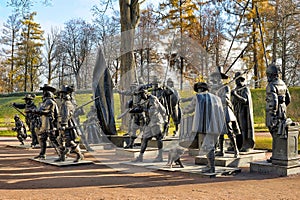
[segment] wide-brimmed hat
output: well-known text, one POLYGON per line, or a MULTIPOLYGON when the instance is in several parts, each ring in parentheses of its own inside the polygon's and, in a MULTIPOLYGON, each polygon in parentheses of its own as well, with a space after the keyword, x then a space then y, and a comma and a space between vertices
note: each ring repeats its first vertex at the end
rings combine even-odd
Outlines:
POLYGON ((72 93, 74 90, 73 86, 65 85, 64 84, 59 92, 62 93, 72 93))
POLYGON ((43 87, 40 87, 40 90, 44 90, 49 91, 54 93, 56 90, 53 86, 46 84, 45 83, 43 87))
POLYGON ((242 79, 240 80, 245 81, 246 80, 242 73, 240 72, 236 72, 234 78, 235 80, 242 79))
POLYGON ((209 90, 208 84, 204 82, 198 82, 194 84, 194 91, 196 92, 199 90, 197 89, 203 88, 205 90, 209 90))
POLYGON ((25 100, 30 99, 28 100, 33 100, 35 97, 35 95, 28 94, 27 93, 23 99, 25 100))

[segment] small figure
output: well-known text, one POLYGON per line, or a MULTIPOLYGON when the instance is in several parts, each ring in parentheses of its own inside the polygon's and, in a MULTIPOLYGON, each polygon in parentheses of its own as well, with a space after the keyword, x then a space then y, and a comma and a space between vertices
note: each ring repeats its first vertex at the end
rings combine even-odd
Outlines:
POLYGON ((157 97, 148 93, 148 91, 142 88, 137 92, 140 93, 141 97, 146 102, 141 106, 137 107, 137 110, 133 109, 132 112, 145 112, 146 118, 146 123, 144 132, 142 137, 142 141, 140 153, 138 157, 133 161, 136 162, 143 162, 143 156, 146 149, 149 141, 154 137, 156 138, 158 150, 158 154, 154 161, 152 162, 162 162, 163 160, 162 150, 163 146, 163 141, 162 143, 163 135, 163 126, 167 120, 166 111, 164 107, 159 101, 157 97))
POLYGON ((168 158, 167 167, 168 165, 171 169, 173 165, 173 161, 177 166, 178 164, 181 168, 185 168, 184 167, 180 159, 183 154, 184 154, 185 150, 183 147, 175 147, 170 149, 168 154, 168 158))
POLYGON ((193 97, 193 98, 190 104, 183 109, 184 114, 194 113, 192 128, 192 132, 200 135, 199 140, 199 144, 201 144, 200 151, 206 154, 207 159, 208 163, 208 169, 201 171, 207 173, 215 173, 215 146, 217 142, 219 135, 226 133, 226 125, 223 107, 220 97, 217 96, 209 92, 209 89, 207 84, 203 82, 199 82, 194 84, 194 91, 198 93, 193 97))
POLYGON ((84 123, 83 121, 84 132, 86 135, 87 143, 90 144, 98 144, 102 142, 101 137, 101 129, 99 128, 99 124, 97 116, 96 109, 94 105, 93 104, 90 108, 90 110, 87 114, 86 117, 87 119, 84 123))
POLYGON ((38 129, 40 128, 41 124, 40 116, 33 112, 32 111, 36 110, 37 107, 36 106, 33 101, 35 97, 35 95, 30 94, 26 94, 24 98, 23 98, 25 101, 26 102, 21 104, 13 103, 13 105, 14 107, 20 109, 25 109, 25 121, 28 127, 31 134, 32 141, 31 146, 34 147, 38 144, 39 144, 37 134, 38 129))
POLYGON ((170 117, 172 117, 173 122, 175 126, 175 131, 173 132, 173 136, 176 136, 178 133, 180 123, 181 119, 181 114, 180 101, 180 97, 178 91, 174 89, 174 83, 172 79, 170 77, 167 81, 167 85, 168 87, 166 88, 167 92, 166 93, 171 95, 167 95, 166 97, 167 101, 168 108, 169 106, 170 115, 168 115, 168 122, 170 121, 170 117), (170 91, 168 90, 173 89, 170 91))
MULTIPOLYGON (((268 81, 268 84, 266 88, 266 124, 272 136, 273 140, 272 149, 274 149, 274 139, 278 140, 278 136, 282 138, 287 138, 286 130, 281 127, 285 126, 287 118, 286 113, 287 105, 289 105, 291 101, 291 97, 288 89, 286 85, 279 77, 279 70, 276 65, 272 63, 268 67, 266 72, 268 81)), ((272 162, 272 157, 266 161, 272 162)))
POLYGON ((61 91, 60 90, 62 100, 61 104, 61 108, 60 112, 61 116, 60 127, 61 132, 65 146, 61 147, 60 146, 60 151, 59 158, 55 161, 65 161, 65 155, 70 152, 70 153, 74 153, 76 154, 76 158, 73 162, 78 162, 84 158, 84 157, 79 146, 80 145, 75 142, 76 136, 77 138, 76 129, 75 131, 76 127, 73 117, 75 108, 71 98, 71 95, 73 91, 73 89, 67 85, 63 85, 61 91))
POLYGON ((241 146, 240 152, 248 152, 254 148, 255 144, 254 126, 253 109, 251 93, 250 89, 246 86, 245 81, 245 79, 240 72, 236 72, 235 75, 234 80, 235 78, 236 87, 231 93, 232 97, 232 101, 234 108, 235 115, 237 119, 242 136, 242 144, 237 146, 241 146))
MULTIPOLYGON (((210 75, 210 81, 214 90, 213 92, 218 96, 220 97, 223 105, 224 113, 227 127, 227 131, 225 134, 227 134, 232 146, 233 146, 234 153, 234 157, 237 158, 239 157, 239 151, 237 147, 235 136, 240 134, 239 125, 238 125, 236 117, 233 110, 234 110, 233 106, 231 102, 231 96, 230 87, 227 85, 223 85, 222 83, 222 79, 228 79, 227 75, 219 71, 215 72, 210 75)), ((220 151, 216 152, 216 156, 224 156, 224 136, 223 132, 219 138, 219 145, 220 151)))
POLYGON ((55 149, 58 154, 59 154, 59 145, 57 139, 57 131, 58 114, 58 110, 56 102, 54 98, 54 93, 56 90, 55 88, 47 84, 43 84, 45 85, 39 89, 43 91, 43 101, 38 109, 34 111, 33 112, 40 115, 41 119, 41 126, 39 131, 39 135, 38 135, 41 147, 39 155, 34 157, 34 159, 39 159, 43 160, 46 159, 46 150, 47 146, 46 142, 49 136, 50 141, 52 145, 55 149))
POLYGON ((15 127, 12 130, 17 132, 17 138, 21 144, 22 145, 24 145, 24 140, 26 140, 27 136, 26 130, 25 126, 23 122, 18 115, 15 115, 14 118, 15 123, 15 127))

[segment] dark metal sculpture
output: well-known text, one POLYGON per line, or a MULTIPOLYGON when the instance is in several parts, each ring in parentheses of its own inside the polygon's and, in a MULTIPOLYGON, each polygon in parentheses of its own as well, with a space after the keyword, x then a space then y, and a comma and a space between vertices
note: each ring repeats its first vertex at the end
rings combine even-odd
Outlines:
POLYGON ((102 52, 101 48, 99 48, 97 59, 93 74, 93 88, 95 100, 95 105, 97 113, 97 116, 99 120, 100 126, 104 134, 109 135, 116 135, 117 133, 115 124, 114 113, 113 87, 113 83, 108 69, 105 62, 104 56, 102 52))
POLYGON ((234 77, 236 84, 236 88, 231 92, 232 98, 232 102, 234 107, 234 111, 242 134, 242 139, 241 144, 237 145, 241 147, 240 152, 247 152, 253 149, 255 145, 254 125, 253 110, 251 92, 249 88, 245 83, 245 79, 240 72, 237 72, 234 77))

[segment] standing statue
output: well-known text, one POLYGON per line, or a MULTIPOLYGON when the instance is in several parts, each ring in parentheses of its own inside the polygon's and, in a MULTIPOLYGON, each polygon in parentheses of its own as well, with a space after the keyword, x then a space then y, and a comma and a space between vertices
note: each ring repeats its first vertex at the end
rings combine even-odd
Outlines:
POLYGON ((242 134, 242 143, 240 151, 243 152, 248 152, 254 148, 255 144, 254 126, 253 109, 251 93, 250 89, 246 86, 245 81, 245 79, 240 72, 236 72, 235 75, 234 80, 235 78, 236 88, 231 92, 232 98, 232 102, 234 107, 234 111, 242 134))
POLYGON ((41 124, 40 118, 39 115, 38 115, 31 111, 36 110, 36 108, 37 108, 33 101, 33 100, 35 97, 35 95, 28 94, 27 93, 23 99, 25 100, 25 103, 21 104, 13 103, 13 106, 16 108, 21 109, 25 109, 25 121, 28 127, 30 132, 31 132, 31 136, 32 140, 31 147, 35 147, 38 143, 39 144, 36 131, 37 132, 41 124))
MULTIPOLYGON (((234 157, 237 158, 239 157, 239 151, 237 147, 235 136, 236 135, 240 134, 239 125, 238 125, 236 117, 233 110, 234 110, 233 106, 231 102, 231 91, 229 86, 227 85, 223 85, 222 83, 222 79, 228 79, 228 76, 221 72, 215 72, 211 74, 210 78, 210 82, 212 85, 212 89, 213 93, 220 97, 223 105, 224 113, 227 127, 227 131, 226 134, 227 134, 234 151, 234 157)), ((219 138, 219 145, 220 151, 216 153, 216 156, 224 156, 224 133, 222 133, 219 138)))
POLYGON ((180 102, 179 104, 180 98, 179 94, 174 88, 174 83, 172 79, 170 77, 167 81, 167 85, 166 92, 167 94, 171 94, 166 96, 167 104, 169 108, 168 110, 170 111, 170 115, 168 115, 168 121, 169 123, 170 119, 171 116, 175 126, 175 131, 173 132, 173 136, 177 135, 178 133, 180 123, 181 119, 181 115, 180 102), (169 91, 170 90, 172 91, 169 91))
POLYGON ((146 101, 144 102, 142 106, 138 106, 132 109, 131 112, 136 113, 138 113, 145 112, 146 120, 144 132, 143 132, 141 148, 139 156, 133 161, 136 162, 143 162, 143 156, 146 149, 149 141, 154 137, 156 138, 158 150, 158 154, 154 161, 155 162, 159 162, 163 161, 163 157, 162 153, 163 143, 162 141, 163 137, 163 126, 167 120, 166 111, 164 107, 159 101, 157 97, 148 93, 148 91, 142 88, 137 92, 141 95, 142 100, 146 101))
POLYGON ((199 140, 199 144, 201 144, 200 151, 206 154, 209 169, 203 171, 201 172, 210 173, 215 173, 215 146, 218 140, 218 137, 226 131, 225 118, 222 104, 221 99, 217 96, 209 92, 209 89, 207 84, 203 82, 199 82, 194 84, 194 91, 198 93, 193 97, 193 98, 190 104, 183 109, 183 113, 186 114, 194 112, 194 115, 192 127, 192 132, 200 135, 199 140))
POLYGON ((40 159, 44 160, 46 157, 46 149, 47 145, 46 142, 49 136, 50 141, 55 149, 57 153, 59 153, 58 148, 59 150, 59 145, 57 141, 57 131, 58 115, 58 110, 56 102, 54 98, 54 93, 56 90, 55 88, 47 84, 43 84, 45 85, 39 89, 43 91, 43 101, 40 106, 37 110, 32 112, 40 115, 41 117, 41 125, 38 136, 39 138, 41 148, 38 156, 34 157, 36 159, 40 159))
MULTIPOLYGON (((135 139, 137 138, 137 131, 140 130, 140 134, 142 134, 143 130, 143 127, 145 123, 145 116, 143 112, 139 113, 131 113, 130 111, 130 116, 128 128, 128 132, 129 138, 130 136, 129 142, 125 147, 126 149, 131 148, 133 148, 135 139)), ((136 92, 138 88, 139 87, 137 83, 132 83, 129 90, 119 91, 117 92, 120 94, 128 96, 131 96, 131 98, 127 104, 127 109, 131 109, 139 105, 141 101, 141 98, 139 94, 136 94, 136 92)))
MULTIPOLYGON (((283 138, 287 138, 286 131, 282 127, 286 122, 287 118, 286 113, 286 109, 287 105, 289 105, 291 101, 291 97, 288 89, 286 85, 279 77, 279 71, 278 67, 274 64, 270 64, 267 69, 266 74, 267 74, 268 84, 266 88, 266 124, 272 136, 273 140, 272 149, 274 149, 274 142, 279 138, 277 137, 283 138)), ((271 162, 272 160, 272 156, 268 161, 271 162)))
POLYGON ((95 105, 91 105, 90 110, 87 114, 86 117, 87 119, 84 123, 83 121, 84 132, 86 135, 87 143, 90 144, 100 144, 102 141, 102 136, 101 129, 99 126, 98 117, 97 119, 97 114, 96 110, 95 105))
POLYGON ((15 123, 15 127, 12 130, 17 132, 17 137, 18 141, 22 144, 20 145, 24 145, 24 140, 26 140, 27 136, 26 130, 25 126, 23 122, 18 115, 15 115, 14 118, 15 123))
POLYGON ((63 85, 61 91, 60 90, 62 100, 61 105, 60 113, 61 117, 60 125, 60 129, 62 132, 63 142, 64 140, 65 145, 64 147, 60 147, 60 152, 59 156, 61 157, 55 161, 65 161, 65 155, 70 152, 70 153, 74 153, 76 154, 76 158, 73 162, 78 162, 84 158, 79 146, 80 145, 75 142, 75 140, 77 136, 74 125, 75 125, 73 116, 75 110, 74 105, 72 101, 71 94, 72 96, 73 89, 67 85, 63 85))

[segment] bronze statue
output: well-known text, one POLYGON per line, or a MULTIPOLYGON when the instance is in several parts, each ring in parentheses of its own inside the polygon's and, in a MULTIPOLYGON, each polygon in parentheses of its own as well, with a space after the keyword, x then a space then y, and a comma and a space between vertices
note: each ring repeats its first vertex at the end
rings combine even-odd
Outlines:
POLYGON ((36 159, 42 159, 42 160, 46 158, 46 146, 47 146, 46 142, 48 138, 48 136, 50 140, 57 153, 59 153, 58 148, 59 150, 59 145, 56 139, 57 139, 57 132, 58 114, 58 110, 56 102, 54 98, 54 93, 56 90, 55 88, 47 84, 43 84, 45 85, 39 89, 43 91, 43 101, 40 107, 33 113, 39 114, 41 117, 41 125, 38 136, 39 138, 41 148, 40 152, 38 156, 34 157, 36 159))
POLYGON ((39 144, 36 131, 37 132, 41 125, 40 116, 33 112, 32 111, 36 110, 37 107, 36 106, 33 101, 35 97, 35 95, 30 94, 26 94, 24 98, 25 103, 17 104, 19 103, 13 103, 13 106, 16 108, 21 109, 25 109, 25 121, 31 133, 32 143, 31 141, 31 146, 34 147, 38 144, 39 144))
POLYGON ((234 80, 235 78, 236 88, 231 92, 232 98, 232 102, 234 107, 234 111, 242 134, 242 144, 237 146, 241 146, 240 151, 243 152, 247 152, 253 149, 255 145, 254 125, 253 110, 251 92, 249 88, 245 83, 245 79, 239 71, 235 75, 234 80))
POLYGON ((199 141, 200 145, 201 143, 200 152, 205 153, 207 158, 209 168, 207 170, 203 170, 202 172, 209 173, 215 173, 215 146, 221 133, 224 134, 226 127, 224 112, 222 104, 220 97, 209 92, 209 89, 207 84, 203 82, 199 82, 194 84, 194 91, 198 93, 193 97, 191 102, 188 106, 183 109, 183 114, 194 113, 192 128, 192 132, 195 133, 200 134, 199 141))
MULTIPOLYGON (((279 71, 278 67, 274 64, 270 64, 268 67, 266 72, 268 80, 268 84, 266 88, 266 124, 273 138, 273 142, 272 149, 274 148, 274 141, 278 139, 278 137, 283 138, 287 138, 286 131, 282 127, 287 119, 286 112, 287 105, 289 105, 291 101, 291 97, 288 89, 286 85, 279 77, 279 71)), ((272 156, 268 161, 271 162, 272 160, 272 156)))
POLYGON ((163 137, 163 126, 166 122, 167 118, 166 113, 166 111, 164 107, 159 101, 157 97, 148 93, 148 91, 143 88, 142 87, 139 91, 141 97, 145 102, 143 105, 132 110, 131 112, 136 113, 145 112, 146 118, 145 129, 143 133, 141 148, 139 156, 133 161, 136 162, 143 162, 143 156, 146 149, 149 141, 154 137, 156 138, 158 150, 158 154, 154 161, 152 162, 159 162, 163 161, 163 157, 162 153, 163 143, 162 141, 163 137))
POLYGON ((231 104, 230 87, 227 85, 223 85, 222 80, 223 79, 228 79, 227 75, 221 72, 215 72, 210 75, 210 82, 212 86, 212 92, 221 98, 222 104, 223 106, 226 123, 226 127, 227 131, 222 133, 221 134, 219 138, 219 144, 220 150, 221 151, 217 152, 216 156, 224 156, 224 133, 227 134, 233 147, 234 153, 234 157, 237 158, 239 157, 239 151, 237 147, 235 136, 240 134, 239 126, 235 115, 233 110, 234 110, 232 103, 231 104))
POLYGON ((26 140, 27 136, 26 130, 25 126, 23 122, 18 115, 15 115, 14 118, 15 123, 15 127, 12 130, 17 132, 17 137, 18 141, 22 144, 20 145, 24 145, 24 140, 26 140))

